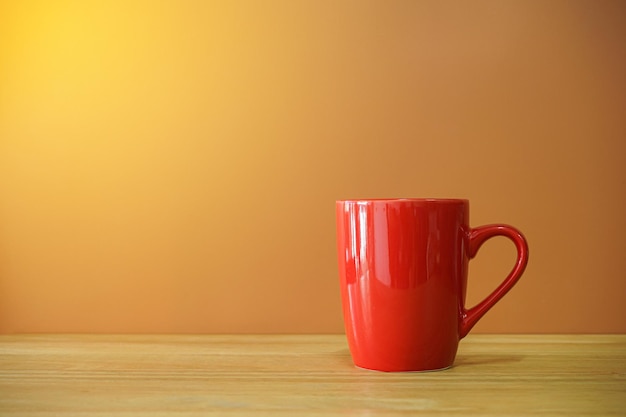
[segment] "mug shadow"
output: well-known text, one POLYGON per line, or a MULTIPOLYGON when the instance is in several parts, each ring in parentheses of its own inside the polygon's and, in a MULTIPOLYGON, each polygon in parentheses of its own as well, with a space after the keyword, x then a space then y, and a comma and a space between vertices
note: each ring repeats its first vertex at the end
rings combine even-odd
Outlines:
POLYGON ((522 355, 521 355, 490 353, 491 354, 459 354, 456 358, 453 367, 461 366, 486 365, 508 365, 522 361, 525 357, 522 355))
MULTIPOLYGON (((459 353, 455 359, 453 365, 449 369, 463 367, 494 365, 509 365, 520 362, 526 357, 523 355, 517 355, 505 353, 471 354, 467 354, 459 353)), ((352 368, 359 369, 354 366, 350 353, 348 349, 341 349, 341 350, 334 352, 336 359, 344 365, 352 368)))

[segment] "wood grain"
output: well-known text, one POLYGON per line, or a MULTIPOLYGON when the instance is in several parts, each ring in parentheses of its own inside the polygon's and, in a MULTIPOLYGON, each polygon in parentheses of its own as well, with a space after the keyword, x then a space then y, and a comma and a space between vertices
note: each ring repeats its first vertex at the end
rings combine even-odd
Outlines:
POLYGON ((526 416, 532 414, 562 416, 585 415, 622 416, 626 414, 626 335, 471 335, 463 341, 453 369, 429 373, 402 373, 388 374, 357 369, 352 365, 344 335, 0 335, 0 416, 181 415, 223 415, 232 416, 265 415, 415 415, 526 416))

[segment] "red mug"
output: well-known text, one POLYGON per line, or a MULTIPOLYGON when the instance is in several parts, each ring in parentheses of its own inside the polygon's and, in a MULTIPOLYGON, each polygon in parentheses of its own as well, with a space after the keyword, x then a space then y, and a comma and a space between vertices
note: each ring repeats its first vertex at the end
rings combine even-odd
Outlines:
POLYGON ((459 342, 486 312, 512 288, 522 275, 528 260, 528 247, 524 236, 512 226, 495 224, 474 228, 469 228, 469 201, 460 199, 372 199, 336 201, 337 245, 344 323, 349 346, 355 365, 361 368, 384 371, 423 371, 451 368, 455 358, 459 342), (505 236, 512 240, 517 250, 517 259, 514 267, 504 281, 485 299, 468 310, 465 303, 468 263, 486 240, 495 236, 505 236))

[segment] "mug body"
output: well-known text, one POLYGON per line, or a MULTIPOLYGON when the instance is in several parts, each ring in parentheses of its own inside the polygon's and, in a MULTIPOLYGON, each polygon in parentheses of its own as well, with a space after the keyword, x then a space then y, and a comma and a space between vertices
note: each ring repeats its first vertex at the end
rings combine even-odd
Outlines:
POLYGON ((460 317, 464 304, 468 262, 467 247, 469 204, 467 200, 445 199, 379 199, 375 200, 346 200, 336 202, 337 244, 344 323, 350 350, 356 366, 380 371, 422 371, 448 368, 453 364, 460 338, 460 317))

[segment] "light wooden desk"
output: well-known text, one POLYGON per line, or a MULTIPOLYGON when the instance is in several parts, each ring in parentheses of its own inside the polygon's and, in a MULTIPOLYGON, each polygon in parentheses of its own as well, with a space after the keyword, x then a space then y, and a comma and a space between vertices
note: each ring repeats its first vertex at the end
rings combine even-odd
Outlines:
POLYGON ((585 415, 626 416, 626 335, 582 336, 505 336, 471 335, 462 341, 455 365, 451 370, 429 373, 405 373, 387 374, 353 368, 344 335, 224 336, 158 336, 20 335, 0 337, 0 416, 25 416, 200 415, 240 416, 257 415, 337 415, 360 416, 385 415, 457 415, 514 416, 545 415, 574 416, 585 415))

